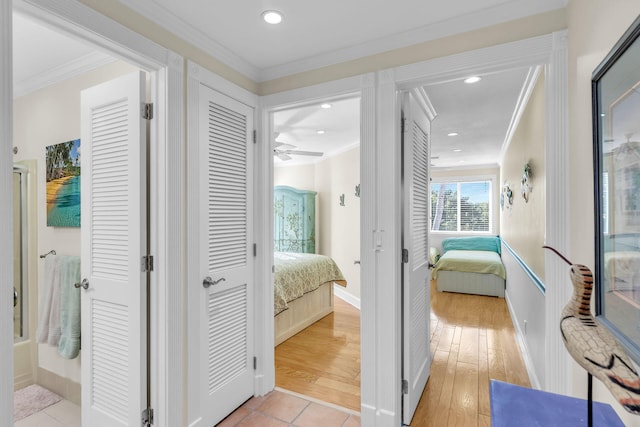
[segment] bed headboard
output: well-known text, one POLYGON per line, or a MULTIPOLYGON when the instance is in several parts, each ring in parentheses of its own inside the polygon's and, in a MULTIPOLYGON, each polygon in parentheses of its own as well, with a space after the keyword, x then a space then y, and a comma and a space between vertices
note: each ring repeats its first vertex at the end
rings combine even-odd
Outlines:
POLYGON ((449 250, 477 250, 492 251, 501 254, 501 245, 499 236, 475 236, 471 237, 464 237, 450 238, 442 240, 443 253, 445 253, 449 250))

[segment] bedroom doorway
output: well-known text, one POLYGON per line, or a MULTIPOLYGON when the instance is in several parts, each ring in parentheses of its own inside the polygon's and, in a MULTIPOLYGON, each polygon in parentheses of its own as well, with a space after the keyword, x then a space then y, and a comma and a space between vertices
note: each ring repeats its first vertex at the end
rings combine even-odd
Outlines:
POLYGON ((271 140, 273 152, 274 284, 275 380, 276 387, 360 412, 360 386, 360 97, 321 100, 302 106, 277 111, 271 114, 274 133, 271 140), (302 276, 307 261, 325 266, 312 281, 302 276))

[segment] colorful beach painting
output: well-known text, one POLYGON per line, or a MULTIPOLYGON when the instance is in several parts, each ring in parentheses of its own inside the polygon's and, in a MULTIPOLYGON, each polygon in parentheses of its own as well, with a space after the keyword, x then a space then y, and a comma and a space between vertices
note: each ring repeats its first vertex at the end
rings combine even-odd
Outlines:
POLYGON ((81 223, 80 186, 81 172, 80 138, 46 147, 46 192, 47 214, 47 226, 62 227, 80 227, 81 223))

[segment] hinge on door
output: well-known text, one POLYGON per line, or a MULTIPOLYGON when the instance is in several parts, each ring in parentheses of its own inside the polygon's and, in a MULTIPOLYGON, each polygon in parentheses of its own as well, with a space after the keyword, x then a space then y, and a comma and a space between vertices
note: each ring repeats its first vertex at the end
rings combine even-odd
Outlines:
POLYGON ((150 272, 154 270, 154 261, 153 256, 149 255, 145 256, 143 256, 141 260, 141 271, 144 272, 150 272))
POLYGON ((257 368, 257 357, 254 356, 253 359, 253 369, 256 370, 257 368))
POLYGON ((257 256, 257 244, 254 243, 253 246, 253 255, 254 257, 257 256))
POLYGON ((257 131, 255 130, 253 130, 253 142, 254 144, 257 143, 257 131))
POLYGON ((405 129, 405 123, 406 119, 407 118, 403 117, 401 119, 401 133, 404 133, 405 129))
POLYGON ((148 408, 144 410, 143 409, 141 416, 141 423, 142 427, 146 427, 151 426, 154 422, 154 412, 152 408, 148 408))
POLYGON ((153 119, 153 104, 151 103, 147 103, 143 104, 142 118, 146 120, 150 120, 153 119))
POLYGON ((407 249, 403 249, 402 252, 402 262, 404 263, 408 263, 409 261, 409 251, 407 249))
POLYGON ((406 380, 402 380, 402 393, 404 394, 408 394, 408 381, 406 380))

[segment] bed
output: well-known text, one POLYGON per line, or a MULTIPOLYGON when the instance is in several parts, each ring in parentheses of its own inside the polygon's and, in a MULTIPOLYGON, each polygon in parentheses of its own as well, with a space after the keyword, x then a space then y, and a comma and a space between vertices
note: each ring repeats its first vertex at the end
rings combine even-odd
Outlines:
POLYGON ((275 345, 279 344, 333 311, 333 282, 346 287, 347 282, 339 268, 330 257, 321 255, 304 253, 274 252, 275 265, 274 278, 274 301, 275 345))
POLYGON ((452 238, 443 240, 443 254, 438 260, 432 272, 432 278, 437 280, 437 291, 442 291, 503 297, 505 293, 505 287, 506 271, 500 257, 501 249, 499 237, 470 237, 452 238))

